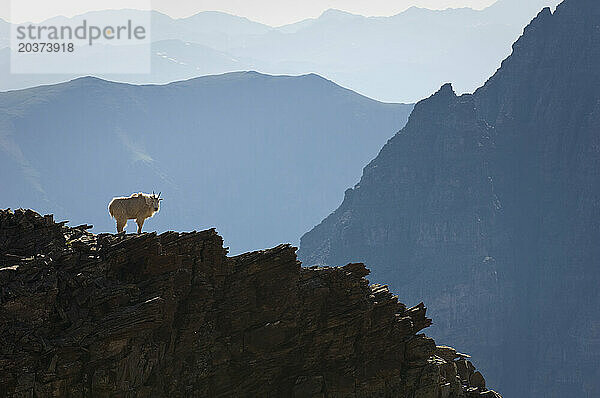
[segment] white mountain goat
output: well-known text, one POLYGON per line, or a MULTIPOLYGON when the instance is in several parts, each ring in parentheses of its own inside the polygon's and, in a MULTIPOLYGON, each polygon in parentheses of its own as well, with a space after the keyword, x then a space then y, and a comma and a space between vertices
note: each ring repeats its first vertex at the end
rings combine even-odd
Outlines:
POLYGON ((108 207, 110 215, 116 219, 116 224, 117 232, 122 233, 129 219, 135 219, 138 226, 137 234, 141 233, 145 219, 152 217, 155 213, 159 211, 160 202, 163 198, 160 198, 160 192, 157 196, 153 191, 152 195, 141 193, 137 193, 133 194, 129 197, 117 197, 112 199, 108 207))

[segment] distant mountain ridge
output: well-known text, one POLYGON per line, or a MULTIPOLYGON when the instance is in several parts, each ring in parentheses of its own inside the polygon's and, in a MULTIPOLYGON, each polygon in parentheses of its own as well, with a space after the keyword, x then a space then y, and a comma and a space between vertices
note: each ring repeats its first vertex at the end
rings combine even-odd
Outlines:
POLYGON ((316 75, 294 77, 261 75, 252 71, 205 77, 164 85, 135 86, 87 77, 61 84, 0 93, 0 181, 11 181, 2 188, 0 208, 32 207, 75 223, 91 222, 98 231, 113 231, 115 227, 107 212, 107 205, 111 198, 138 192, 162 191, 165 199, 161 211, 146 223, 148 230, 190 229, 211 225, 230 235, 228 244, 234 254, 249 249, 273 246, 283 242, 298 242, 300 235, 321 218, 341 199, 340 192, 360 175, 361 164, 374 156, 381 145, 405 124, 413 105, 381 103, 357 94, 316 75))
MULTIPOLYGON (((190 64, 193 68, 182 67, 177 63, 156 69, 151 75, 99 76, 107 79, 135 83, 163 83, 190 78, 207 73, 219 73, 243 70, 255 70, 263 73, 297 75, 316 73, 360 93, 376 99, 391 102, 414 102, 424 97, 446 81, 453 81, 459 92, 471 92, 496 70, 500 62, 510 52, 510 45, 519 35, 526 24, 544 5, 555 5, 559 0, 538 0, 523 2, 501 0, 484 10, 452 9, 441 11, 413 8, 391 17, 365 17, 336 10, 328 10, 319 17, 276 28, 219 12, 203 12, 184 19, 173 19, 158 12, 152 12, 152 41, 177 40, 183 42, 169 49, 169 57, 190 64), (223 65, 220 57, 201 51, 193 57, 180 55, 180 49, 187 43, 198 44, 239 61, 235 66, 223 65)), ((25 75, 9 75, 6 69, 0 66, 0 90, 23 88, 32 85, 68 80, 77 76, 25 75)), ((153 48, 153 58, 158 58, 157 51, 153 48)))
POLYGON ((299 258, 306 265, 334 265, 357 261, 371 264, 373 282, 386 281, 404 302, 423 298, 435 320, 430 334, 462 349, 468 345, 492 383, 508 397, 563 397, 584 398, 600 396, 600 310, 600 245, 600 72, 600 3, 594 0, 565 0, 553 13, 546 7, 528 26, 499 70, 473 94, 457 96, 449 83, 414 108, 406 127, 391 139, 365 168, 359 183, 346 191, 344 201, 336 210, 301 238, 299 258), (467 324, 469 332, 459 336, 467 324))

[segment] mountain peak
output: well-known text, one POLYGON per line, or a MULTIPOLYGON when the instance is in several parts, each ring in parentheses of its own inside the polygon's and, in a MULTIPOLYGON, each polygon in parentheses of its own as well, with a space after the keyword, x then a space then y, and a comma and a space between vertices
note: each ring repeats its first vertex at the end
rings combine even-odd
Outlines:
POLYGON ((452 83, 446 83, 441 86, 441 88, 434 94, 437 96, 456 96, 455 92, 453 88, 452 83))
POLYGON ((353 14, 349 12, 337 9, 330 8, 325 11, 320 15, 319 19, 329 20, 333 19, 352 18, 359 18, 363 17, 361 15, 353 14))
POLYGON ((107 80, 96 77, 96 76, 87 75, 85 76, 79 77, 72 80, 70 81, 75 82, 79 82, 77 81, 84 82, 104 82, 107 80))

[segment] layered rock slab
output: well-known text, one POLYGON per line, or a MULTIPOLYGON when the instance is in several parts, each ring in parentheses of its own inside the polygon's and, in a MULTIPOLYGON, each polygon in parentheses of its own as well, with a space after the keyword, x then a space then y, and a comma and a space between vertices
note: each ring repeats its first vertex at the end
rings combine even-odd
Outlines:
POLYGON ((159 397, 163 396, 364 397, 500 397, 497 393, 486 389, 484 380, 465 356, 448 347, 436 347, 435 341, 418 332, 432 324, 422 303, 409 309, 381 285, 370 285, 364 277, 370 272, 361 263, 332 268, 302 268, 291 245, 282 245, 272 249, 228 257, 221 237, 213 230, 198 232, 130 235, 90 234, 86 225, 71 228, 29 210, 1 211, 0 218, 0 395, 12 397, 95 396, 159 397))

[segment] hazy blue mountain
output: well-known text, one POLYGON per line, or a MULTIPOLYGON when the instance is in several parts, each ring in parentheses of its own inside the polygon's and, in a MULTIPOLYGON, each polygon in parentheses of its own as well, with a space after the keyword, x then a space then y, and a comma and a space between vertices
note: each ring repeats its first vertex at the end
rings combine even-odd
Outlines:
POLYGON ((272 29, 272 27, 252 21, 246 18, 232 15, 226 13, 214 11, 205 11, 186 18, 178 19, 177 23, 187 28, 191 31, 198 32, 206 32, 206 34, 212 34, 217 33, 231 37, 259 35, 266 33, 272 29))
MULTIPOLYGON (((524 26, 543 6, 556 4, 558 0, 501 0, 480 12, 467 8, 436 11, 413 7, 393 17, 364 17, 337 10, 328 10, 319 17, 280 27, 274 28, 220 12, 203 12, 188 18, 174 19, 158 12, 151 12, 153 41, 178 40, 183 43, 194 43, 202 46, 192 59, 201 68, 191 77, 188 69, 175 64, 164 64, 149 75, 99 76, 113 80, 137 83, 165 83, 200 75, 232 71, 230 64, 206 49, 206 47, 239 61, 241 67, 271 74, 288 74, 295 75, 316 73, 367 96, 386 101, 414 102, 426 96, 446 81, 453 81, 458 92, 472 91, 497 69, 502 59, 509 54, 511 44, 521 33, 524 26)), ((28 83, 34 81, 50 83, 66 80, 61 76, 28 76, 14 75, 7 79, 0 79, 0 90, 28 87, 28 83)), ((173 46, 171 58, 178 59, 190 56, 189 47, 173 46)), ((101 11, 74 17, 79 19, 105 13, 107 18, 116 11, 101 11)), ((133 17, 141 11, 127 10, 133 17)), ((6 70, 0 69, 0 75, 7 74, 6 70)), ((52 22, 60 22, 60 17, 52 22)))
POLYGON ((175 39, 191 41, 216 47, 222 47, 228 44, 228 38, 233 38, 264 34, 273 28, 269 26, 251 21, 246 18, 215 11, 209 11, 201 12, 189 17, 176 19, 157 11, 148 11, 129 9, 107 10, 89 12, 69 18, 62 16, 54 17, 43 22, 47 24, 62 24, 68 21, 78 23, 86 19, 102 18, 109 21, 116 16, 129 18, 133 20, 147 18, 151 20, 152 27, 151 32, 152 40, 175 39))
POLYGON ((43 84, 49 84, 59 82, 63 82, 75 78, 75 76, 66 74, 62 75, 58 74, 11 74, 10 53, 10 47, 5 47, 0 49, 0 85, 2 90, 15 90, 24 87, 32 87, 43 84))
POLYGON ((213 48, 220 51, 224 51, 233 46, 237 46, 244 42, 247 37, 264 34, 271 30, 270 26, 251 21, 246 18, 236 16, 221 12, 211 11, 201 12, 186 18, 175 19, 156 11, 152 11, 151 15, 152 27, 152 41, 175 39, 185 42, 192 42, 213 48))
POLYGON ((115 230, 106 205, 112 197, 139 191, 162 191, 165 199, 161 212, 147 223, 146 230, 188 230, 215 227, 229 239, 227 243, 236 252, 272 246, 282 242, 298 242, 300 235, 324 216, 340 199, 344 188, 359 177, 362 166, 406 121, 412 105, 380 103, 362 96, 315 75, 295 77, 270 76, 247 72, 204 77, 162 86, 138 86, 109 82, 94 78, 83 78, 57 85, 0 93, 0 181, 11 181, 1 187, 0 208, 24 207, 57 214, 57 218, 70 220, 73 224, 91 222, 97 232, 115 230))
POLYGON ((600 239, 600 28, 600 3, 596 0, 565 0, 555 12, 545 9, 529 25, 500 69, 474 94, 457 96, 448 83, 432 96, 416 105, 405 128, 392 138, 365 168, 359 183, 347 191, 342 205, 302 238, 299 256, 305 265, 365 262, 372 270, 371 281, 389 284, 405 303, 425 302, 434 320, 432 336, 474 354, 491 383, 507 397, 587 398, 600 396, 600 239))
MULTIPOLYGON (((152 43, 153 61, 152 70, 153 80, 163 80, 170 81, 180 79, 182 76, 188 78, 204 75, 219 74, 228 72, 249 70, 253 69, 253 61, 250 59, 239 59, 227 53, 212 49, 212 48, 191 42, 185 42, 178 40, 172 39, 152 43), (184 73, 181 69, 185 69, 184 73)), ((143 79, 136 79, 135 82, 141 83, 143 79)))
POLYGON ((453 81, 458 92, 471 92, 498 68, 501 60, 509 54, 511 45, 521 33, 524 27, 544 6, 557 4, 559 0, 537 0, 524 2, 502 0, 481 11, 466 8, 437 11, 413 7, 393 17, 363 17, 335 10, 326 11, 320 18, 281 28, 247 40, 242 48, 229 48, 229 52, 239 55, 249 56, 266 61, 258 70, 270 73, 299 73, 314 71, 358 92, 380 100, 415 101, 425 97, 446 81, 453 81))
MULTIPOLYGON (((173 39, 152 42, 151 47, 151 74, 100 74, 99 77, 115 81, 125 81, 136 84, 142 84, 150 82, 163 83, 190 79, 196 77, 238 71, 244 71, 256 69, 257 62, 251 59, 236 57, 200 44, 173 39)), ((67 81, 77 78, 77 75, 67 74, 10 74, 10 54, 8 48, 0 48, 0 84, 3 90, 14 90, 22 88, 67 81)), ((102 61, 89 57, 89 64, 102 61)), ((40 56, 38 62, 42 62, 44 57, 40 56)))
POLYGON ((0 18, 0 49, 9 46, 10 38, 10 24, 4 20, 0 18))
MULTIPOLYGON (((228 47, 232 41, 242 36, 262 33, 271 28, 239 17, 217 12, 203 12, 189 18, 175 20, 164 14, 155 11, 149 12, 134 10, 108 10, 90 12, 71 18, 61 16, 49 19, 43 23, 56 25, 81 23, 85 19, 99 18, 108 21, 124 15, 134 20, 146 17, 152 20, 152 62, 150 74, 97 74, 96 76, 108 80, 132 83, 167 83, 202 76, 230 72, 256 69, 257 62, 251 58, 235 56, 214 48, 228 47)), ((0 51, 0 90, 12 90, 67 81, 80 77, 75 74, 10 74, 10 52, 0 51)), ((91 57, 88 62, 92 65, 102 61, 91 57)), ((2 26, 0 22, 0 50, 2 41, 2 26)), ((39 62, 43 62, 43 57, 38 57, 39 62)))

